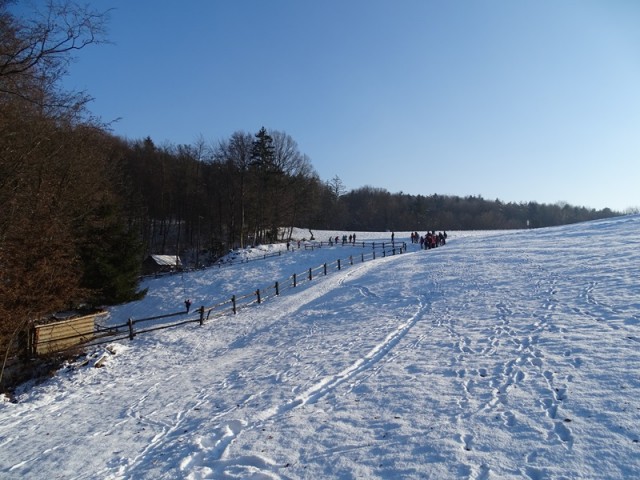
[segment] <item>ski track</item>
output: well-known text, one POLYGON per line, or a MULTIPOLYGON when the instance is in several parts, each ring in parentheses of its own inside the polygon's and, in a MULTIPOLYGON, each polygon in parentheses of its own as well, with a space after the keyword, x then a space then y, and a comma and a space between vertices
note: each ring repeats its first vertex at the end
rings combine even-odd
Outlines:
MULTIPOLYGON (((423 316, 430 306, 418 297, 415 307, 416 311, 406 320, 386 335, 384 339, 341 371, 318 378, 288 399, 263 410, 252 413, 250 422, 243 418, 231 418, 234 411, 242 412, 251 402, 253 396, 249 396, 230 408, 218 412, 206 420, 207 424, 212 423, 206 430, 213 432, 204 437, 197 435, 189 445, 182 445, 174 455, 183 457, 178 462, 181 477, 191 479, 220 478, 237 478, 236 475, 248 475, 254 478, 287 478, 278 473, 284 467, 261 455, 241 455, 230 459, 228 449, 243 432, 260 429, 264 425, 288 414, 293 410, 313 403, 335 391, 340 385, 349 384, 349 391, 357 386, 358 378, 367 376, 374 372, 377 364, 389 354, 423 316)), ((340 274, 328 277, 290 295, 284 295, 271 303, 264 304, 259 308, 270 309, 275 316, 269 323, 256 327, 217 353, 221 355, 245 347, 271 329, 274 322, 281 318, 294 317, 296 313, 336 289, 355 289, 363 296, 371 298, 376 296, 368 287, 351 283, 385 261, 394 261, 394 256, 351 267, 340 274)), ((194 402, 179 412, 171 423, 153 421, 137 413, 153 391, 153 387, 127 409, 127 417, 156 432, 148 445, 134 457, 122 459, 119 465, 112 464, 98 473, 112 480, 138 477, 148 469, 149 459, 163 451, 166 444, 173 443, 180 437, 183 420, 207 401, 209 386, 203 389, 194 402)), ((291 354, 285 341, 274 345, 274 364, 282 356, 291 354)), ((245 374, 236 370, 236 380, 229 378, 226 383, 232 385, 245 374)), ((205 345, 206 339, 199 339, 193 347, 197 349, 205 345)), ((287 376, 287 372, 281 370, 275 374, 277 380, 287 376)), ((159 473, 162 478, 173 478, 174 472, 159 473)))
MULTIPOLYGON (((255 475, 257 470, 266 478, 282 478, 275 470, 282 469, 274 461, 260 456, 241 456, 232 460, 227 458, 227 449, 243 432, 260 428, 268 422, 286 415, 296 408, 315 403, 321 398, 334 391, 340 385, 351 382, 370 371, 379 362, 385 358, 423 316, 429 306, 418 299, 417 311, 407 320, 387 335, 385 339, 362 357, 357 359, 349 366, 336 374, 325 376, 288 401, 253 414, 251 423, 245 420, 228 420, 215 427, 212 437, 197 439, 199 451, 191 454, 181 462, 180 469, 187 479, 227 478, 227 471, 248 471, 255 475)), ((355 267, 343 274, 327 280, 316 288, 308 288, 287 305, 278 305, 278 311, 284 316, 289 316, 337 287, 343 288, 348 286, 347 282, 354 280, 379 264, 370 263, 355 267)), ((376 296, 367 287, 360 285, 350 285, 364 296, 369 297, 376 296)))

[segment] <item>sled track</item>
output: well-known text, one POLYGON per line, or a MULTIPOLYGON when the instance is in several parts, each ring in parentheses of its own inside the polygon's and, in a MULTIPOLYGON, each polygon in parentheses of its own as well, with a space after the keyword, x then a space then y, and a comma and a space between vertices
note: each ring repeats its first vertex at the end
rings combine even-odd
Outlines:
MULTIPOLYGON (((273 471, 283 467, 261 456, 242 456, 231 459, 225 458, 228 447, 244 432, 260 428, 266 423, 283 416, 300 407, 318 402, 322 398, 331 393, 338 387, 353 380, 371 369, 389 354, 425 314, 431 305, 418 298, 416 311, 411 317, 388 334, 383 341, 376 345, 366 354, 338 373, 320 378, 302 392, 297 394, 289 400, 256 413, 250 422, 234 419, 226 421, 216 426, 212 435, 197 441, 199 451, 184 458, 180 465, 180 471, 190 479, 217 478, 227 478, 228 469, 248 468, 260 471, 265 478, 283 478, 273 471)), ((350 270, 337 278, 330 279, 299 294, 304 296, 303 306, 321 297, 333 289, 343 287, 348 280, 353 280, 364 274, 377 264, 366 264, 350 270)), ((283 302, 279 304, 279 315, 290 315, 301 308, 300 296, 296 296, 296 301, 283 302)))

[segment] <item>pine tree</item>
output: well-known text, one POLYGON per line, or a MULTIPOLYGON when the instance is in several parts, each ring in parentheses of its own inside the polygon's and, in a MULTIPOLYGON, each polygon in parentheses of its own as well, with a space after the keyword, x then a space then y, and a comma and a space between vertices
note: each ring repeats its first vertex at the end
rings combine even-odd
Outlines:
POLYGON ((143 246, 135 233, 128 230, 123 221, 123 216, 119 215, 116 208, 108 205, 103 205, 95 215, 85 233, 80 249, 80 253, 84 269, 82 280, 82 286, 94 292, 92 300, 94 304, 117 304, 142 298, 146 294, 146 290, 138 291, 143 246))
POLYGON ((251 155, 252 165, 266 172, 278 171, 278 169, 274 162, 275 158, 273 142, 273 138, 269 135, 263 126, 255 136, 256 140, 253 141, 251 155))

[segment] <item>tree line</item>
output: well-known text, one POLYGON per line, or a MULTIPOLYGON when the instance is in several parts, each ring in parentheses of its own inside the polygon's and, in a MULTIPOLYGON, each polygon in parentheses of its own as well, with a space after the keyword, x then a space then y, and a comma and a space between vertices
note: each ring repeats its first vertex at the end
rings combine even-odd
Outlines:
POLYGON ((179 254, 194 263, 204 263, 236 247, 287 240, 293 226, 315 229, 354 231, 380 231, 514 229, 554 226, 609 217, 618 214, 608 209, 598 210, 561 203, 550 205, 533 202, 519 203, 485 200, 481 196, 419 195, 391 193, 384 189, 367 186, 347 191, 338 176, 323 182, 313 168, 308 157, 300 152, 295 141, 284 132, 269 131, 263 127, 256 133, 237 132, 214 145, 208 145, 202 140, 190 145, 156 147, 150 138, 124 145, 124 169, 132 185, 128 224, 141 225, 140 235, 148 253, 179 254))
POLYGON ((0 0, 0 354, 6 356, 32 320, 59 310, 82 304, 95 305, 125 302, 145 294, 137 287, 142 259, 149 253, 180 254, 193 264, 203 264, 232 248, 287 239, 293 226, 350 231, 492 229, 537 227, 589 220, 617 214, 607 209, 600 211, 566 205, 517 204, 485 200, 478 196, 410 195, 367 186, 347 192, 338 176, 328 181, 321 180, 308 158, 287 133, 262 127, 253 132, 238 131, 214 143, 199 139, 191 145, 156 145, 152 139, 126 140, 118 137, 88 110, 91 97, 85 92, 69 92, 59 86, 77 50, 105 42, 105 28, 109 14, 66 1, 45 3, 45 11, 25 19, 10 13, 10 0, 0 0))
POLYGON ((338 213, 335 218, 339 219, 340 228, 369 231, 393 230, 397 231, 522 229, 555 226, 610 217, 621 214, 607 208, 599 210, 573 206, 561 202, 554 204, 542 204, 535 202, 526 202, 518 203, 484 199, 481 195, 464 197, 449 195, 434 194, 428 195, 413 195, 401 193, 390 193, 384 189, 366 186, 351 191, 340 197, 337 203, 338 213))

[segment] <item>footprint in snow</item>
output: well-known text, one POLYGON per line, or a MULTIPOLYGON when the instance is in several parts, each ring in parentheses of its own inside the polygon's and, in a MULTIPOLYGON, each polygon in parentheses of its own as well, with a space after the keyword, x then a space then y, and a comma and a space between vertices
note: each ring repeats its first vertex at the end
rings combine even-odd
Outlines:
POLYGON ((468 434, 458 434, 457 437, 458 442, 461 444, 462 448, 466 451, 471 451, 472 449, 473 438, 472 435, 468 434))
POLYGON ((563 442, 568 443, 572 443, 573 438, 572 435, 571 430, 567 427, 565 422, 557 421, 554 427, 554 432, 559 439, 563 442))
POLYGON ((501 414, 501 417, 503 421, 503 424, 507 427, 512 427, 516 424, 516 419, 514 413, 510 411, 506 411, 501 414))

